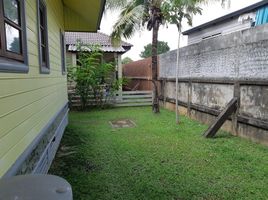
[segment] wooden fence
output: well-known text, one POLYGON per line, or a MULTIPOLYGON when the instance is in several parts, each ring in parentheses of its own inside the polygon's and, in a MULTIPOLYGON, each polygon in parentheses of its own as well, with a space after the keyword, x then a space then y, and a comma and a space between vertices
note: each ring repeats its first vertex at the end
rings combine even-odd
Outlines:
MULTIPOLYGON (((107 98, 109 99, 104 99, 101 101, 106 101, 106 103, 116 107, 124 107, 143 106, 148 106, 152 105, 152 91, 124 91, 122 92, 118 92, 112 97, 107 98)), ((74 91, 69 89, 68 91, 70 107, 74 108, 82 106, 81 105, 80 97, 74 92, 74 91)), ((92 106, 97 105, 97 102, 93 99, 93 95, 90 95, 89 98, 88 102, 88 106, 92 106)))

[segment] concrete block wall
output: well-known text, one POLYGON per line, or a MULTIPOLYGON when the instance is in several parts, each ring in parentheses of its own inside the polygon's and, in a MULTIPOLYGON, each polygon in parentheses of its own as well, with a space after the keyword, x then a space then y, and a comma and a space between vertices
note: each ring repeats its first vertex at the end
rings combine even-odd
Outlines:
MULTIPOLYGON (((180 49, 179 70, 179 78, 224 78, 233 79, 238 78, 242 79, 249 78, 247 79, 255 78, 264 79, 268 77, 268 25, 264 25, 222 36, 221 36, 207 40, 180 49)), ((175 78, 176 72, 176 59, 177 49, 164 54, 160 55, 159 62, 160 67, 159 72, 159 78, 175 78)))
MULTIPOLYGON (((225 124, 224 129, 232 133, 264 144, 268 144, 268 48, 268 25, 264 25, 203 41, 180 49, 179 71, 178 76, 179 80, 178 87, 178 97, 180 108, 184 114, 186 109, 188 115, 205 123, 210 124, 231 99, 234 97, 239 97, 239 108, 230 121, 225 124)), ((171 104, 175 104, 176 95, 175 91, 176 65, 177 50, 175 50, 159 56, 159 78, 161 83, 161 98, 167 107, 172 108, 171 104)))

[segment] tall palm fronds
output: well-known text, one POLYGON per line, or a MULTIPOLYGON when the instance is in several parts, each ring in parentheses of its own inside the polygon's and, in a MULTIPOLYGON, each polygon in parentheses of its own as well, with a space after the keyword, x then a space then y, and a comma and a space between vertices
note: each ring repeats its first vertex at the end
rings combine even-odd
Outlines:
POLYGON ((134 33, 144 27, 147 27, 148 30, 152 30, 152 26, 157 18, 159 24, 167 23, 176 24, 177 26, 182 19, 186 19, 189 25, 192 25, 192 21, 193 15, 200 14, 202 13, 201 5, 206 4, 210 2, 216 2, 221 1, 222 5, 230 5, 230 0, 107 0, 106 9, 120 9, 121 12, 117 21, 113 27, 113 31, 111 35, 113 39, 115 44, 119 42, 122 37, 128 39, 133 36, 134 33))
POLYGON ((143 4, 138 1, 132 1, 132 2, 124 6, 120 13, 119 18, 119 20, 114 24, 112 33, 111 35, 113 44, 118 46, 121 41, 122 36, 123 37, 127 39, 131 38, 135 32, 141 28, 142 22, 144 17, 144 13, 145 7, 143 4))

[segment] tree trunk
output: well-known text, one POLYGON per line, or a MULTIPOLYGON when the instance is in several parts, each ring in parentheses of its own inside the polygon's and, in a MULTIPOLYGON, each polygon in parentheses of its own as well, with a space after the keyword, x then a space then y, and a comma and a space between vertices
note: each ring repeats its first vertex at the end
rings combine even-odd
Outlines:
POLYGON ((159 22, 156 21, 154 25, 153 24, 152 37, 152 74, 153 92, 153 102, 152 109, 154 113, 159 113, 160 111, 159 106, 158 89, 157 81, 158 75, 157 68, 158 64, 157 51, 158 33, 159 29, 159 22))

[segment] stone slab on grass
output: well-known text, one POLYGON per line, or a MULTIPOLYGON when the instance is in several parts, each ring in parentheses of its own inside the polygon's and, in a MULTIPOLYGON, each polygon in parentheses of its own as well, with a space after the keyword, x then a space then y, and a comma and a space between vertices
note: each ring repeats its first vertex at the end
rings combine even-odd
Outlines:
POLYGON ((132 120, 128 119, 117 119, 119 120, 115 120, 109 121, 109 122, 113 128, 128 128, 135 127, 136 125, 132 120))

